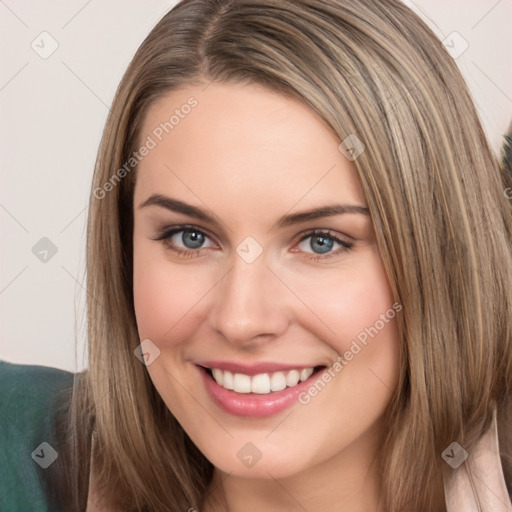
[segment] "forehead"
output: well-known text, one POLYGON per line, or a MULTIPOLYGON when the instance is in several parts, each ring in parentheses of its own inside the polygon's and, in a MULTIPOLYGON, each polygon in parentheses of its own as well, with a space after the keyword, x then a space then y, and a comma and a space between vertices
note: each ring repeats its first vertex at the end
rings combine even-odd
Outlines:
POLYGON ((136 194, 142 199, 143 194, 157 193, 181 194, 184 198, 205 197, 223 207, 227 201, 242 197, 261 206, 278 204, 289 210, 300 201, 302 206, 315 206, 326 201, 348 201, 364 204, 364 198, 354 166, 338 149, 339 142, 320 117, 304 104, 256 85, 228 84, 212 83, 205 88, 196 86, 173 91, 155 102, 146 114, 139 139, 143 143, 151 138, 154 146, 139 164, 136 194))

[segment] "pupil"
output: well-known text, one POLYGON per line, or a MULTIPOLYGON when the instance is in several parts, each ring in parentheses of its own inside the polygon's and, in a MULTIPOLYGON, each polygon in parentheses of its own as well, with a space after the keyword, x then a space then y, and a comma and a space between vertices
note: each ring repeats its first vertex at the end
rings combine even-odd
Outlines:
POLYGON ((182 240, 183 244, 189 248, 199 248, 204 242, 204 236, 200 233, 193 231, 184 231, 182 235, 182 240))
POLYGON ((318 249, 318 252, 323 253, 325 253, 331 250, 333 245, 333 240, 327 237, 322 235, 319 235, 312 239, 311 244, 310 244, 312 249, 314 250, 318 249), (317 241, 318 243, 316 249, 314 246, 314 242, 317 241))

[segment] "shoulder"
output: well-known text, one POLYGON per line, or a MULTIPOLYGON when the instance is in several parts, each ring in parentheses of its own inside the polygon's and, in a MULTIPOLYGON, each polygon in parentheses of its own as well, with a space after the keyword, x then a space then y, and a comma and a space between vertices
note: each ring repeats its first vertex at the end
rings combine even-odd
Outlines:
POLYGON ((35 365, 22 365, 0 361, 0 433, 15 428, 21 431, 25 431, 29 428, 37 428, 38 420, 47 418, 49 409, 56 407, 73 385, 74 374, 60 369, 35 365))
POLYGON ((45 510, 45 496, 42 483, 44 471, 48 470, 59 455, 53 448, 56 444, 53 429, 53 418, 58 407, 65 406, 73 386, 74 374, 60 369, 34 365, 21 365, 0 361, 0 510, 35 510, 45 510))
POLYGON ((34 365, 15 364, 0 360, 0 400, 4 401, 21 396, 44 396, 47 392, 59 389, 60 386, 65 386, 72 382, 74 374, 57 368, 34 365))

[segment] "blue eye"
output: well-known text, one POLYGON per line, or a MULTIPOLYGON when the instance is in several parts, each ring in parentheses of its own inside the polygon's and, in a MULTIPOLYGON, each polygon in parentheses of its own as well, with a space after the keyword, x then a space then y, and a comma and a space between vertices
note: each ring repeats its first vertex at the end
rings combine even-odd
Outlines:
POLYGON ((308 256, 308 257, 315 260, 319 260, 323 258, 333 256, 343 252, 346 252, 352 248, 353 244, 345 241, 333 235, 328 231, 322 231, 318 230, 309 233, 302 237, 302 238, 298 245, 301 251, 312 254, 307 250, 310 249, 315 256, 308 256), (337 250, 333 251, 336 245, 340 246, 337 250))
MULTIPOLYGON (((182 225, 164 229, 152 240, 161 241, 166 248, 174 252, 180 257, 194 257, 202 255, 202 249, 216 248, 217 246, 208 235, 198 228, 194 226, 184 226, 182 225)), ((347 252, 353 247, 353 243, 345 241, 330 233, 330 231, 314 230, 302 236, 297 246, 300 251, 292 250, 292 252, 300 252, 304 253, 304 257, 314 261, 318 261, 347 252)))
POLYGON ((204 243, 211 239, 204 232, 193 226, 181 226, 164 230, 155 238, 152 240, 162 241, 166 247, 176 252, 181 256, 194 256, 198 254, 201 249, 216 245, 212 243, 206 247, 204 243))
POLYGON ((333 239, 324 235, 315 235, 310 237, 310 246, 313 250, 317 249, 319 253, 323 254, 329 252, 333 247, 335 243, 333 239))
POLYGON ((201 247, 204 242, 206 237, 203 233, 193 230, 183 230, 182 232, 181 239, 182 243, 187 247, 191 249, 196 249, 201 247))

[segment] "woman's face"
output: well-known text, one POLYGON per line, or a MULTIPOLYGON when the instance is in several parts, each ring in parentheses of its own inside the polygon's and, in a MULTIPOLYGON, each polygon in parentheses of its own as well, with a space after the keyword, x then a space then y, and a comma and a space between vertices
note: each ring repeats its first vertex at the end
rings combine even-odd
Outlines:
POLYGON ((147 360, 147 370, 159 394, 196 445, 217 468, 233 475, 256 477, 286 477, 328 461, 372 456, 382 437, 382 416, 397 386, 398 360, 397 311, 378 250, 367 206, 350 153, 341 152, 338 141, 316 115, 303 104, 254 85, 211 84, 205 89, 190 86, 160 99, 147 113, 139 141, 147 147, 141 152, 134 198, 134 288, 136 319, 147 360))

